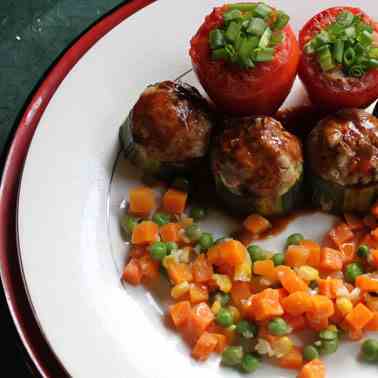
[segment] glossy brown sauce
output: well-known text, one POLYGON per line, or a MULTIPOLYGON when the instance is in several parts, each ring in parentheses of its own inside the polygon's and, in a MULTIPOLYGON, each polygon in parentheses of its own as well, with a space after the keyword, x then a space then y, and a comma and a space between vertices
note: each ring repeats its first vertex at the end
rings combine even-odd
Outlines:
POLYGON ((240 241, 247 246, 251 244, 254 241, 267 239, 269 237, 277 235, 284 231, 288 226, 292 222, 299 217, 303 215, 308 215, 313 213, 318 210, 308 208, 310 209, 300 209, 292 212, 284 216, 270 218, 270 220, 272 227, 265 232, 261 234, 257 235, 251 233, 243 228, 233 233, 231 236, 240 241))

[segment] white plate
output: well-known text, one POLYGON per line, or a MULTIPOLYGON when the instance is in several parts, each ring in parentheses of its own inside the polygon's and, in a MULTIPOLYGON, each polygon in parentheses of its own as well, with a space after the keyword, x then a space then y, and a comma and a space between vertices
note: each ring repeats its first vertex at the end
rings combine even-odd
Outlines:
MULTIPOLYGON (((162 0, 149 6, 122 23, 110 32, 85 54, 63 81, 43 114, 31 145, 24 168, 19 198, 18 221, 20 256, 25 282, 34 311, 47 340, 69 373, 75 377, 122 377, 139 378, 214 377, 237 377, 239 373, 219 367, 216 357, 201 365, 189 358, 189 352, 177 334, 165 328, 162 318, 164 309, 164 288, 152 294, 142 288, 124 287, 120 281, 120 273, 127 254, 127 247, 120 236, 118 224, 119 210, 129 188, 139 183, 139 174, 118 157, 118 129, 138 96, 147 84, 162 80, 175 78, 190 68, 188 53, 189 40, 205 16, 220 1, 186 0, 176 1, 162 0)), ((342 345, 337 353, 327 359, 328 377, 376 377, 377 368, 359 363, 356 358, 359 347, 358 342, 342 345)), ((303 232, 308 238, 319 239, 333 221, 332 217, 320 214, 299 218, 281 235, 264 242, 267 248, 282 248, 283 239, 294 230, 303 232)), ((280 0, 269 3, 287 11, 296 30, 309 18, 320 10, 337 4, 331 0, 304 2, 280 0)), ((230 229, 233 220, 220 212, 210 216, 204 227, 219 235, 230 229)), ((344 1, 344 5, 360 6, 378 19, 378 5, 374 0, 344 1)), ((265 365, 256 375, 260 377, 281 377, 294 376, 291 372, 265 365)), ((303 101, 303 90, 298 81, 288 101, 293 104, 303 101)), ((198 86, 193 76, 189 74, 184 79, 198 86)))

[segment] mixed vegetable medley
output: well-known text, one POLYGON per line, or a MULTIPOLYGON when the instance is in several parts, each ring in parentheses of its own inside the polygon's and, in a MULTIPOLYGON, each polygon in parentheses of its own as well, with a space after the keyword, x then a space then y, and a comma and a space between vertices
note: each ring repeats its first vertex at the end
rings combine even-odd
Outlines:
MULTIPOLYGON (((169 280, 171 286, 170 293, 173 303, 168 310, 168 316, 172 325, 192 349, 191 354, 197 360, 204 361, 213 353, 220 353, 222 364, 250 373, 260 368, 263 356, 283 368, 297 370, 300 378, 325 378, 325 367, 321 357, 336 352, 342 339, 361 340, 368 331, 378 331, 378 203, 372 207, 371 212, 364 217, 346 213, 341 221, 331 229, 321 245, 298 233, 289 236, 282 251, 269 252, 254 244, 246 246, 237 240, 226 236, 215 240, 212 234, 202 231, 199 222, 208 215, 205 209, 194 206, 187 212, 188 192, 172 187, 166 190, 159 203, 156 191, 146 186, 133 188, 129 193, 128 211, 121 217, 121 224, 131 243, 131 249, 122 279, 133 286, 161 279, 169 280), (312 330, 312 341, 305 346, 298 343, 292 337, 304 330, 312 330)), ((243 221, 242 228, 256 238, 271 227, 269 220, 257 214, 252 214, 243 221)), ((378 365, 378 340, 366 339, 361 345, 361 359, 378 365)))

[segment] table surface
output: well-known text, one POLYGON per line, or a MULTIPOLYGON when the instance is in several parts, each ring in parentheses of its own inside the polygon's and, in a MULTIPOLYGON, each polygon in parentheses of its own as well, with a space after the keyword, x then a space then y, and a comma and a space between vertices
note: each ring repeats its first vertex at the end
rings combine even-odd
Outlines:
MULTIPOLYGON (((76 38, 101 17, 115 7, 126 2, 119 0, 0 0, 0 172, 1 172, 12 137, 23 110, 33 92, 48 70, 65 50, 76 38)), ((0 289, 0 333, 3 346, 2 365, 2 371, 10 371, 12 376, 21 378, 26 377, 32 377, 37 375, 32 364, 25 351, 16 331, 7 307, 3 291, 0 289)))

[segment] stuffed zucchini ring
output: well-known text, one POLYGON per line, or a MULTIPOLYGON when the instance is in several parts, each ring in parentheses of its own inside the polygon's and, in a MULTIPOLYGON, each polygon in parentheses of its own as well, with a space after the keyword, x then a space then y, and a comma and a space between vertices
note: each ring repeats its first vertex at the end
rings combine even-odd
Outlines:
POLYGON ((164 81, 147 87, 142 94, 129 114, 127 119, 120 129, 120 140, 128 159, 146 173, 161 177, 168 177, 175 174, 184 173, 200 163, 207 153, 212 125, 211 114, 207 102, 194 87, 180 82, 164 81))
POLYGON ((355 109, 346 109, 338 112, 334 115, 325 118, 313 129, 308 138, 307 143, 308 158, 311 175, 312 198, 315 205, 323 210, 337 213, 347 211, 365 212, 370 208, 375 199, 378 192, 378 119, 363 110, 355 109))
POLYGON ((293 135, 286 131, 278 121, 270 117, 234 119, 228 122, 226 129, 216 140, 212 152, 212 171, 215 179, 218 195, 233 213, 244 214, 255 212, 265 215, 278 215, 286 213, 293 209, 300 203, 301 195, 301 187, 303 171, 303 159, 301 145, 298 139, 293 135))

